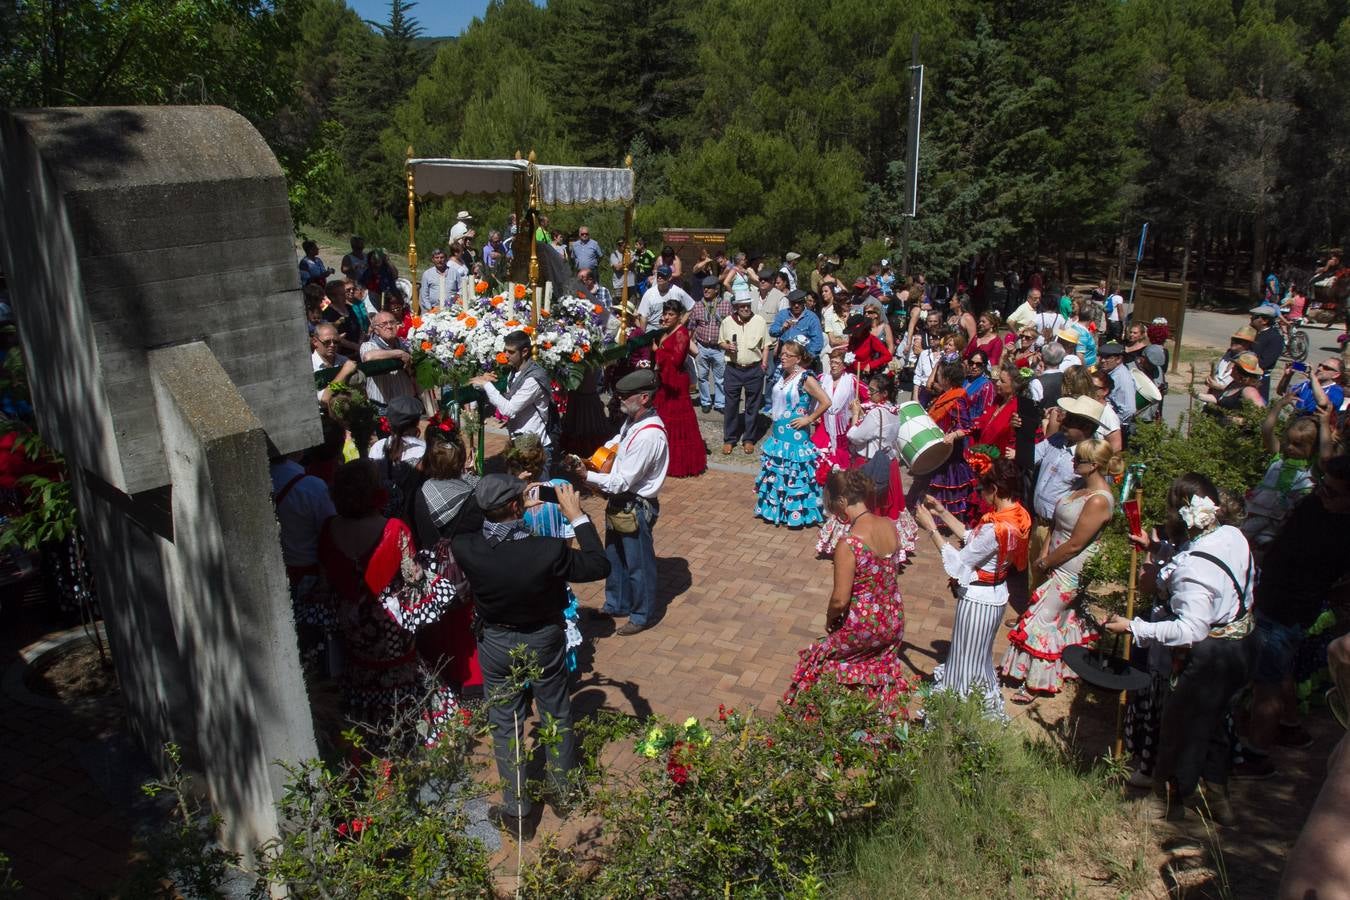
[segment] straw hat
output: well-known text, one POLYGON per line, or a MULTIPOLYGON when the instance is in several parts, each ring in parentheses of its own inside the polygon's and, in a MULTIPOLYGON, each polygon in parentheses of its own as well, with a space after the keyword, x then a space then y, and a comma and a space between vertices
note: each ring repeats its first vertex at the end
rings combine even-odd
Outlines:
POLYGON ((1100 425, 1105 408, 1102 403, 1085 396, 1077 397, 1062 397, 1057 400, 1058 407, 1068 414, 1087 419, 1100 425))
POLYGON ((1250 325, 1244 325, 1236 330, 1231 336, 1231 340, 1240 340, 1248 342, 1254 342, 1257 336, 1256 332, 1250 325))
POLYGON ((1248 351, 1239 354, 1234 361, 1234 367, 1250 375, 1257 377, 1262 377, 1265 373, 1261 366, 1257 355, 1253 352, 1248 351))

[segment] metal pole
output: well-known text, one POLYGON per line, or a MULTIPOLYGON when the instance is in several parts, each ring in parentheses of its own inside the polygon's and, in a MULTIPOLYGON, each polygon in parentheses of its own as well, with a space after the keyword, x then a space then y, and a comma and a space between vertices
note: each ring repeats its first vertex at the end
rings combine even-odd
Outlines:
POLYGON ((911 88, 909 100, 909 131, 907 143, 906 196, 906 208, 902 215, 900 258, 901 272, 907 276, 909 272, 909 248, 912 219, 917 215, 917 199, 919 152, 922 110, 923 68, 919 63, 919 35, 916 31, 912 36, 910 76, 911 74, 911 88))
POLYGON ((415 239, 415 223, 416 219, 414 174, 411 164, 413 153, 412 145, 408 145, 406 149, 406 178, 407 182, 409 242, 407 254, 409 270, 409 279, 412 285, 411 307, 414 315, 420 315, 420 279, 417 272, 417 251, 415 239))
POLYGON ((1137 283, 1138 272, 1144 250, 1149 223, 1145 222, 1142 227, 1130 291, 1129 304, 1132 312, 1133 308, 1135 290, 1137 283))
MULTIPOLYGON (((1131 544, 1131 560, 1128 581, 1125 619, 1133 620, 1136 597, 1139 552, 1137 545, 1131 544)), ((1123 756, 1123 736, 1124 716, 1127 703, 1127 692, 1123 690, 1119 694, 1116 719, 1116 735, 1114 747, 1114 757, 1118 759, 1123 756)), ((1131 656, 1132 636, 1128 631, 1123 634, 1124 642, 1123 658, 1128 661, 1131 656)), ((1135 491, 1134 499, 1142 512, 1142 489, 1135 491)))

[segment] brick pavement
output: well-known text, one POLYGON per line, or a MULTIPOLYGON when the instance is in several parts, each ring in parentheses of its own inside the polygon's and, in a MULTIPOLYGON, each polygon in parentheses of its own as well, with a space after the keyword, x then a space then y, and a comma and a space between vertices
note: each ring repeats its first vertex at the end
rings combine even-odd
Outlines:
MULTIPOLYGON (((771 707, 786 689, 796 664, 798 651, 822 635, 832 576, 830 562, 814 558, 815 528, 796 531, 773 527, 753 517, 753 459, 738 452, 730 460, 737 470, 714 469, 694 479, 668 479, 661 495, 662 512, 655 531, 660 599, 668 605, 654 628, 630 637, 615 637, 608 622, 582 620, 587 641, 577 685, 579 709, 593 709, 601 695, 607 707, 635 713, 655 712, 672 717, 712 715, 718 704, 771 707)), ((915 672, 928 674, 947 650, 955 605, 932 544, 922 540, 915 557, 900 579, 906 611, 906 662, 915 672)), ((576 586, 581 605, 598 608, 603 601, 603 584, 576 586)), ((598 512, 599 501, 589 500, 587 505, 598 512)))

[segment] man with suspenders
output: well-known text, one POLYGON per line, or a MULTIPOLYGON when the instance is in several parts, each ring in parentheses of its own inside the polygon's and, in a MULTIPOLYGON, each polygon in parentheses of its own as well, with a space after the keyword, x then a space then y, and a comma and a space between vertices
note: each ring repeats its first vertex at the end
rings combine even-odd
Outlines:
POLYGON ((660 381, 651 369, 640 369, 620 379, 615 387, 626 419, 617 436, 605 445, 616 453, 609 472, 587 472, 587 481, 608 496, 605 543, 611 570, 606 582, 605 601, 599 615, 629 617, 616 633, 623 636, 639 633, 649 627, 655 611, 657 578, 652 532, 659 513, 658 494, 665 479, 669 461, 669 449, 666 428, 652 404, 660 381))

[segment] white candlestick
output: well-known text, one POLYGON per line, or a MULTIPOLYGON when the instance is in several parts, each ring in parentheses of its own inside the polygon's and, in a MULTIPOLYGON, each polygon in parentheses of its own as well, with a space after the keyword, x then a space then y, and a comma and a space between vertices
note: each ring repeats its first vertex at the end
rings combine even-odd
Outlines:
POLYGON ((546 282, 544 292, 544 310, 551 312, 552 281, 546 282))

